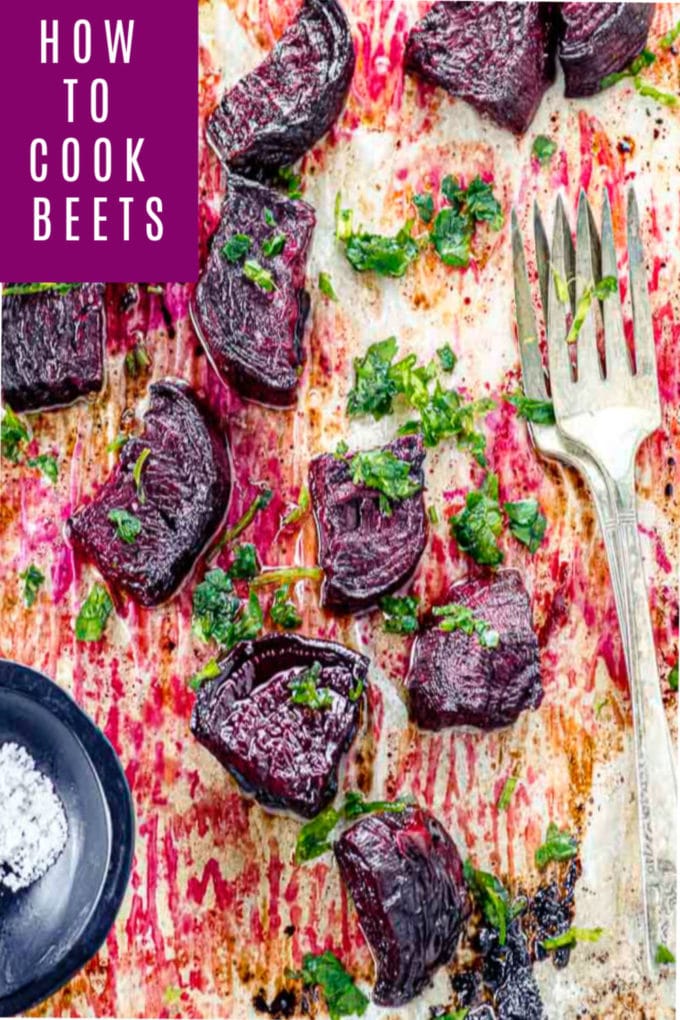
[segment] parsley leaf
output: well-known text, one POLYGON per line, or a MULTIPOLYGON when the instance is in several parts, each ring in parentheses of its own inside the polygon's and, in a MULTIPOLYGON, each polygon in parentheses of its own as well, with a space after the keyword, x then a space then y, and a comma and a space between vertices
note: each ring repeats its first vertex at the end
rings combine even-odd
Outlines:
POLYGON ((531 498, 503 504, 509 521, 510 531, 516 539, 527 546, 532 555, 536 552, 543 539, 547 524, 546 518, 540 511, 539 505, 535 499, 531 498))
POLYGON ((503 398, 515 407, 519 416, 532 423, 550 425, 555 424, 555 415, 553 402, 549 400, 542 400, 528 397, 518 390, 513 394, 503 398))
POLYGON ((494 231, 498 231, 502 227, 504 220, 503 212, 500 204, 493 193, 492 186, 477 176, 468 186, 465 196, 465 208, 468 216, 478 222, 488 222, 494 231))
POLYGON ((264 221, 267 226, 275 226, 276 222, 275 218, 271 209, 265 208, 263 212, 263 217, 264 221))
POLYGON ((348 414, 352 417, 362 414, 372 414, 376 421, 393 411, 393 399, 398 390, 390 372, 398 347, 396 338, 393 336, 369 346, 364 357, 354 359, 355 384, 349 394, 347 408, 348 414))
POLYGON ((285 234, 281 233, 276 233, 262 242, 262 251, 265 256, 269 258, 279 255, 284 249, 287 239, 285 234))
POLYGON ((113 609, 113 603, 106 588, 101 583, 95 583, 81 607, 75 622, 75 636, 78 641, 87 642, 99 641, 104 633, 108 619, 113 609))
POLYGON ((603 933, 604 929, 600 928, 587 929, 583 928, 571 927, 566 931, 556 936, 544 939, 540 944, 547 951, 574 946, 577 942, 582 941, 597 942, 603 933))
POLYGON ((147 460, 151 453, 150 448, 145 447, 140 453, 133 467, 132 476, 135 484, 138 497, 141 504, 146 503, 146 498, 141 479, 142 471, 147 460))
POLYGON ((660 38, 659 43, 659 47, 664 50, 667 50, 671 48, 680 35, 680 20, 671 29, 660 38))
POLYGON ((19 460, 21 446, 31 437, 28 428, 24 423, 12 410, 9 406, 5 405, 2 421, 0 423, 0 448, 2 457, 16 464, 19 460))
POLYGON ((39 282, 41 283, 33 283, 19 284, 8 286, 3 286, 2 291, 3 297, 19 295, 20 296, 46 292, 63 293, 67 293, 82 286, 81 282, 71 283, 39 282))
POLYGON ((678 660, 668 673, 668 683, 670 688, 674 691, 678 692, 679 669, 679 665, 678 660))
POLYGON ((535 862, 538 868, 542 870, 550 861, 564 861, 575 857, 578 852, 578 844, 575 838, 570 835, 567 830, 560 830, 555 823, 551 822, 548 826, 545 842, 538 847, 535 853, 535 862))
POLYGON ((296 843, 295 856, 296 863, 300 864, 314 859, 321 855, 329 849, 331 845, 328 838, 340 820, 341 816, 335 808, 328 806, 310 821, 304 824, 299 831, 296 843))
POLYGON ((487 922, 497 930, 500 945, 505 945, 508 925, 524 908, 526 902, 520 899, 512 903, 508 892, 502 884, 493 874, 475 869, 468 858, 464 864, 464 876, 469 888, 482 912, 487 922))
POLYGON ((342 814, 346 819, 351 820, 364 815, 376 812, 401 813, 409 806, 409 801, 404 798, 398 798, 393 801, 380 800, 374 801, 366 801, 361 793, 355 791, 351 791, 346 794, 346 799, 342 809, 342 814))
POLYGON ((211 556, 214 557, 218 551, 238 537, 252 523, 258 512, 266 509, 273 498, 273 491, 266 487, 261 489, 241 516, 233 526, 227 530, 214 547, 211 556))
POLYGON ((206 643, 214 638, 220 645, 227 646, 230 639, 232 625, 240 606, 240 600, 234 595, 232 581, 220 567, 207 572, 202 582, 197 585, 193 594, 192 632, 206 643))
POLYGON ((627 78, 634 77, 641 71, 652 64, 656 61, 655 55, 645 48, 633 61, 629 66, 621 71, 610 74, 604 77, 600 82, 600 88, 604 90, 621 81, 627 78))
POLYGON ((122 433, 118 433, 110 443, 106 446, 106 452, 117 453, 128 441, 128 436, 122 433))
POLYGON ((464 510, 449 518, 452 534, 461 550, 469 555, 480 565, 497 566, 503 561, 503 554, 498 545, 497 541, 502 529, 502 520, 498 496, 498 478, 494 473, 488 473, 480 489, 467 492, 464 510))
POLYGON ((220 666, 214 658, 208 661, 202 668, 189 679, 188 684, 193 691, 198 691, 203 684, 208 680, 216 678, 220 673, 220 666))
POLYGON ((261 290, 266 293, 270 293, 277 290, 272 273, 267 269, 263 267, 255 259, 246 259, 243 264, 243 274, 261 290))
POLYGON ((457 362, 457 358, 449 344, 446 344, 437 350, 437 354, 443 371, 448 373, 454 370, 457 362))
POLYGON ((353 483, 375 489, 380 493, 379 503, 380 511, 388 517, 392 511, 391 502, 405 500, 423 489, 421 482, 411 476, 411 466, 409 462, 402 460, 390 451, 378 449, 359 452, 355 454, 350 462, 350 471, 353 483))
POLYGON ((412 202, 417 211, 422 221, 427 224, 431 223, 434 213, 434 202, 431 193, 424 193, 422 194, 415 194, 412 198, 412 202))
POLYGON ((235 233, 227 240, 221 249, 221 254, 230 262, 234 263, 239 261, 247 255, 252 246, 252 238, 248 235, 241 233, 235 233))
POLYGON ((295 704, 302 705, 315 710, 323 710, 331 707, 333 702, 332 691, 329 687, 317 687, 317 683, 321 675, 322 669, 321 665, 318 661, 313 663, 311 667, 298 674, 290 680, 289 685, 291 692, 291 701, 295 704))
POLYGON ((504 218, 500 204, 494 195, 491 185, 484 181, 478 176, 472 180, 467 189, 462 188, 456 178, 449 175, 443 179, 441 187, 442 193, 450 205, 438 212, 430 238, 442 261, 446 264, 466 269, 470 261, 471 245, 476 222, 488 222, 493 230, 500 230, 504 218))
POLYGON ((677 96, 671 93, 664 92, 645 82, 638 76, 634 76, 634 85, 637 92, 641 95, 653 99, 662 105, 669 107, 675 107, 678 102, 677 96))
POLYGON ((273 623, 287 630, 299 627, 302 623, 302 619, 294 602, 288 599, 289 585, 284 585, 275 591, 273 600, 270 609, 270 616, 273 623))
POLYGON ((302 176, 295 173, 291 167, 280 167, 277 172, 277 183, 285 187, 289 198, 294 199, 298 199, 302 197, 302 176))
POLYGON ((331 281, 330 275, 323 271, 319 273, 318 280, 318 286, 321 293, 332 301, 336 301, 338 300, 331 281))
POLYGON ((226 647, 230 648, 240 641, 251 640, 257 636, 264 623, 263 613, 256 592, 251 590, 247 602, 241 604, 240 611, 231 628, 226 647))
POLYGON ((576 341, 587 316, 594 298, 603 301, 609 295, 616 292, 618 285, 616 276, 603 276, 597 283, 586 287, 578 300, 572 323, 566 338, 566 343, 572 343, 576 341))
POLYGON ((308 511, 310 507, 310 494, 307 486, 303 486, 300 490, 298 498, 298 504, 294 505, 285 516, 281 519, 281 526, 285 527, 298 522, 308 511))
POLYGON ((29 608, 33 606, 38 596, 39 591, 45 580, 45 575, 35 565, 31 564, 19 576, 24 583, 23 594, 25 605, 29 608))
POLYGON ((108 520, 115 525, 117 536, 124 542, 128 544, 134 543, 142 529, 142 524, 140 519, 125 509, 114 509, 108 512, 108 520))
POLYGON ((470 219, 454 208, 446 207, 438 213, 430 236, 435 248, 441 259, 445 264, 460 268, 465 268, 469 265, 473 226, 470 219))
POLYGON ((384 616, 384 628, 387 632, 401 634, 410 634, 416 632, 419 626, 418 613, 419 600, 413 596, 388 596, 381 597, 379 604, 384 616))
POLYGON ((330 1018, 336 1020, 343 1016, 364 1015, 370 1001, 356 986, 353 980, 336 956, 328 950, 319 955, 305 954, 301 971, 299 975, 306 986, 319 985, 323 991, 330 1018))
POLYGON ((557 142, 544 135, 537 135, 532 146, 532 154, 540 164, 544 165, 549 163, 557 150, 557 142))
POLYGON ((518 777, 511 775, 506 780, 503 787, 496 806, 499 811, 506 810, 509 806, 514 791, 519 781, 518 777))
POLYGON ((345 242, 345 254, 352 267, 359 272, 373 271, 383 276, 402 277, 411 263, 418 258, 420 251, 417 241, 411 236, 412 221, 408 221, 393 237, 365 232, 359 233, 351 233, 345 242))
POLYGON ((53 484, 57 484, 59 469, 56 457, 46 454, 41 454, 27 460, 28 466, 39 469, 42 474, 53 484))
POLYGON ((656 951, 655 960, 656 964, 673 964, 677 961, 674 955, 664 944, 659 944, 656 951))
POLYGON ((491 648, 496 648, 501 640, 498 632, 466 606, 458 603, 450 603, 445 605, 433 607, 432 612, 433 616, 440 618, 439 629, 445 632, 452 632, 459 629, 468 635, 476 634, 482 647, 491 648))
POLYGON ((260 567, 255 546, 251 543, 243 543, 236 547, 234 551, 234 560, 229 569, 229 577, 246 580, 250 580, 256 576, 260 572, 260 567))

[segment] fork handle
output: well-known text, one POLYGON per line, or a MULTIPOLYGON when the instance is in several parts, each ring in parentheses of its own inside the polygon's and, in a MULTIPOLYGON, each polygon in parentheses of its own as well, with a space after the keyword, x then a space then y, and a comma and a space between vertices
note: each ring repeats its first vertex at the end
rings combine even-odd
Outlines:
POLYGON ((653 633, 637 523, 634 475, 632 469, 627 478, 613 483, 612 514, 605 525, 617 563, 612 576, 631 694, 642 860, 642 886, 646 925, 646 946, 649 970, 653 970, 658 945, 664 945, 674 952, 676 897, 676 837, 677 793, 674 756, 662 700, 653 633))

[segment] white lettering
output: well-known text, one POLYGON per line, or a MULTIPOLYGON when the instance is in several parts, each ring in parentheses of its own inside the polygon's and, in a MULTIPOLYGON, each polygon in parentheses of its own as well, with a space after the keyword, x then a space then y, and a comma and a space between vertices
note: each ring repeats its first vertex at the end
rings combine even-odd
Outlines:
POLYGON ((34 208, 34 216, 33 239, 36 241, 41 241, 48 240, 51 233, 50 210, 50 202, 48 198, 40 197, 34 197, 33 210, 34 208))
POLYGON ((66 137, 62 144, 62 176, 64 180, 70 183, 78 181, 80 173, 80 149, 78 139, 73 137, 66 137))
POLYGON ((109 138, 101 137, 95 140, 94 149, 94 177, 99 182, 105 182, 110 180, 112 169, 112 157, 111 142, 109 138))
POLYGON ((67 119, 68 123, 73 123, 74 119, 74 89, 76 84, 78 84, 78 79, 69 78, 67 79, 63 79, 63 83, 66 87, 67 91, 67 119))
POLYGON ((74 213, 73 208, 81 200, 77 197, 66 197, 66 241, 79 241, 81 237, 73 232, 73 226, 79 222, 79 216, 74 213))
POLYGON ((119 46, 121 50, 123 62, 127 64, 130 62, 131 51, 134 26, 134 19, 127 22, 127 37, 123 37, 124 30, 122 21, 118 19, 115 24, 115 29, 112 35, 111 27, 111 23, 109 19, 104 20, 105 29, 109 59, 110 63, 116 63, 119 46))
POLYGON ((47 35, 47 29, 48 21, 43 19, 41 22, 41 56, 40 60, 42 64, 48 63, 48 57, 47 55, 48 47, 51 47, 52 53, 51 63, 58 63, 58 21, 53 18, 51 23, 52 31, 52 35, 47 35))
POLYGON ((30 171, 31 179, 35 182, 44 182, 47 177, 47 164, 46 160, 47 152, 47 144, 45 140, 40 138, 36 138, 32 140, 30 147, 30 171), (37 158, 38 154, 43 157, 38 167, 37 158))
POLYGON ((109 93, 108 84, 105 79, 97 78, 91 82, 90 97, 90 111, 92 120, 96 123, 102 123, 108 118, 109 108, 109 93))
POLYGON ((162 213, 163 209, 163 205, 162 200, 158 197, 154 196, 147 199, 146 204, 146 211, 150 221, 154 221, 155 227, 150 223, 146 224, 146 232, 147 238, 151 241, 160 241, 163 235, 163 223, 158 214, 162 213))
POLYGON ((138 157, 141 149, 144 142, 144 138, 137 139, 134 151, 132 147, 133 139, 128 137, 126 140, 126 182, 132 182, 133 178, 133 172, 135 173, 139 182, 143 182, 145 179, 138 162, 138 157))
POLYGON ((92 42, 91 26, 89 21, 85 19, 79 19, 74 23, 73 38, 73 42, 74 58, 77 63, 84 64, 89 62, 91 58, 92 42))
POLYGON ((130 240, 130 206, 134 200, 132 196, 119 197, 119 201, 123 207, 123 240, 127 242, 130 240))
POLYGON ((100 212, 101 205, 107 202, 107 197, 94 197, 94 241, 107 241, 107 235, 100 232, 100 225, 107 223, 107 216, 100 212))

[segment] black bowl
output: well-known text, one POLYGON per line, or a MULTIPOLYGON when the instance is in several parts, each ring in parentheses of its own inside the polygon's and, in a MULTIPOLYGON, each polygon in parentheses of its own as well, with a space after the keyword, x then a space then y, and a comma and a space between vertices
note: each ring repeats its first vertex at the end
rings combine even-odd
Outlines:
POLYGON ((26 747, 42 772, 49 776, 65 808, 69 831, 65 849, 53 867, 31 887, 14 893, 0 886, 0 1017, 27 1010, 60 988, 98 951, 113 924, 127 887, 134 849, 134 814, 131 795, 119 759, 105 736, 61 688, 36 671, 16 663, 0 659, 0 744, 11 741, 26 747))

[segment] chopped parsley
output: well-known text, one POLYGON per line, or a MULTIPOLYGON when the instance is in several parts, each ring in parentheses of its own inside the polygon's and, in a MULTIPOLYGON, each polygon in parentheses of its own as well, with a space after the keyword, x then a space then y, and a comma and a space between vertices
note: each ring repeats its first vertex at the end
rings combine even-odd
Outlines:
POLYGON ((629 66, 621 71, 610 74, 604 77, 600 82, 600 88, 604 90, 621 81, 627 78, 635 78, 641 71, 650 66, 656 61, 655 55, 645 48, 633 61, 629 66))
POLYGON ((250 580, 257 576, 260 570, 256 548, 252 543, 244 543, 237 546, 234 551, 234 560, 229 569, 229 577, 245 580, 250 580))
POLYGON ((294 172, 291 167, 283 167, 278 169, 277 174, 277 183, 286 188, 287 196, 292 199, 298 199, 302 197, 302 177, 294 172))
POLYGON ((282 518, 281 522, 282 528, 290 525, 296 523, 306 515, 310 507, 310 493, 307 486, 302 486, 299 493, 297 504, 291 507, 287 514, 282 518))
POLYGON ((519 781, 519 777, 512 775, 506 779, 496 806, 499 811, 507 810, 516 787, 519 781))
POLYGON ((100 640, 104 633, 108 619, 113 609, 113 603, 105 586, 100 583, 95 583, 92 587, 77 616, 75 624, 75 635, 77 640, 83 642, 95 642, 100 640))
POLYGON ((540 164, 544 165, 549 163, 557 150, 557 143, 546 135, 537 135, 532 146, 532 154, 540 164))
POLYGON ((394 236, 390 236, 368 233, 352 233, 345 243, 345 254, 352 267, 359 272, 373 271, 383 276, 398 277, 403 276, 411 263, 416 260, 420 252, 417 241, 411 236, 412 222, 408 221, 394 236))
POLYGON ((364 357, 354 359, 355 384, 348 397, 347 412, 352 417, 361 414, 372 414, 376 421, 393 411, 393 400, 397 392, 397 387, 392 375, 392 364, 398 349, 397 339, 393 336, 369 346, 364 357))
POLYGON ((386 516, 391 515, 393 502, 405 500, 421 491, 422 483, 411 476, 411 464, 399 458, 389 450, 370 450, 356 453, 350 461, 350 471, 353 482, 357 485, 362 485, 379 491, 379 509, 386 516))
POLYGON ((188 685, 193 691, 198 691, 203 684, 208 680, 216 678, 220 673, 220 666, 214 658, 206 663, 203 668, 192 676, 188 681, 188 685))
POLYGON ((479 489, 468 492, 464 509, 449 519, 452 534, 461 550, 469 555, 480 565, 497 566, 503 561, 503 554, 498 545, 498 539, 502 530, 502 519, 498 496, 499 489, 498 478, 494 473, 488 473, 479 489))
POLYGON ((229 262, 233 263, 241 261, 249 252, 252 246, 252 238, 248 235, 241 233, 235 233, 227 240, 221 249, 221 253, 229 262))
POLYGON ((493 874, 475 869, 468 858, 464 864, 464 876, 468 886, 482 912, 485 920, 497 930, 500 945, 506 945, 507 929, 510 923, 525 907, 525 902, 522 898, 512 902, 508 892, 502 884, 493 874))
POLYGON ((412 197, 412 202, 418 213, 420 218, 424 223, 429 224, 433 218, 434 212, 434 203, 432 194, 428 193, 416 194, 412 197))
POLYGON ((365 801, 361 794, 351 790, 346 796, 345 802, 339 809, 329 806, 299 830, 296 846, 295 859, 298 864, 314 859, 330 849, 331 843, 328 837, 342 820, 353 820, 363 815, 375 812, 402 813, 408 805, 408 801, 402 798, 392 801, 365 801))
MULTIPOLYGON (((607 296, 617 291, 618 285, 616 276, 603 276, 599 281, 586 287, 577 303, 572 323, 566 338, 566 343, 572 343, 576 341, 590 309, 592 303, 595 298, 601 301, 605 300, 607 296)), ((565 303, 562 296, 559 298, 565 303)))
POLYGON ((277 288, 271 271, 263 267, 255 259, 246 259, 243 264, 243 274, 261 290, 266 293, 275 292, 277 288))
POLYGON ((346 819, 351 820, 364 815, 376 812, 391 813, 402 813, 409 805, 409 801, 404 798, 399 798, 393 801, 380 800, 376 801, 366 801, 362 795, 355 791, 351 791, 347 794, 342 810, 342 814, 346 819))
POLYGON ((653 99, 662 105, 669 107, 675 107, 678 102, 677 96, 671 93, 664 92, 645 82, 637 75, 634 79, 634 85, 637 92, 641 95, 653 99))
POLYGON ((449 373, 454 370, 457 362, 456 356, 449 344, 446 344, 436 350, 443 371, 449 373))
POLYGON ((583 928, 571 927, 566 931, 556 936, 544 939, 540 944, 546 951, 554 950, 565 947, 571 947, 580 941, 597 942, 603 933, 604 929, 600 928, 595 928, 589 929, 583 928))
POLYGON ((231 579, 223 570, 217 568, 208 572, 203 581, 194 589, 193 598, 192 631, 195 635, 205 642, 213 639, 222 647, 229 649, 242 640, 248 640, 257 636, 263 625, 263 614, 256 594, 251 592, 246 602, 242 602, 234 593, 231 579))
POLYGON ((460 268, 466 268, 469 264, 471 253, 471 244, 474 234, 476 222, 487 222, 493 230, 498 231, 502 227, 504 218, 500 204, 494 195, 491 185, 484 181, 478 176, 472 180, 467 189, 462 188, 455 177, 449 175, 442 180, 441 190, 449 205, 441 209, 437 215, 430 236, 432 242, 441 259, 445 264, 460 268))
POLYGON ((468 607, 458 603, 451 603, 446 605, 433 607, 432 612, 434 616, 440 618, 439 629, 445 632, 451 632, 459 630, 468 635, 476 634, 482 647, 491 648, 496 648, 501 640, 497 631, 479 617, 468 607))
POLYGON ((469 265, 470 257, 470 247, 473 234, 473 228, 469 219, 453 208, 447 207, 438 212, 430 238, 440 258, 445 264, 459 268, 465 268, 469 265))
POLYGON ((300 978, 305 986, 318 986, 322 989, 331 1020, 337 1020, 344 1016, 362 1016, 366 1011, 369 1001, 365 994, 357 988, 353 980, 340 961, 332 952, 326 951, 319 955, 305 954, 301 971, 293 976, 300 978))
POLYGON ((664 50, 670 50, 680 35, 680 20, 671 29, 660 38, 659 43, 659 47, 664 50))
POLYGON ((125 509, 114 509, 108 512, 108 519, 115 527, 117 535, 124 543, 131 544, 135 542, 142 529, 142 524, 139 518, 125 509))
POLYGON ((29 458, 27 462, 29 467, 37 468, 52 484, 57 484, 59 470, 57 458, 52 455, 41 454, 33 458, 29 458))
POLYGON ((437 509, 433 504, 428 507, 428 515, 430 522, 434 525, 438 524, 439 520, 439 515, 437 509))
POLYGON ((2 286, 2 296, 20 296, 47 292, 62 293, 67 293, 82 286, 81 282, 73 283, 62 283, 45 282, 41 283, 33 283, 19 284, 8 286, 2 286))
POLYGON ((2 457, 13 463, 18 463, 22 445, 31 437, 27 426, 12 410, 9 406, 5 405, 2 420, 0 424, 0 448, 2 457))
POLYGON ((146 498, 141 477, 144 466, 151 453, 150 448, 146 447, 139 454, 133 467, 132 475, 140 503, 143 504, 146 502, 146 498))
POLYGON ((110 453, 117 453, 128 441, 129 437, 122 433, 118 433, 114 438, 107 446, 106 451, 110 453))
POLYGON ((418 611, 419 600, 413 596, 388 596, 381 597, 379 604, 384 616, 384 628, 387 632, 401 634, 411 634, 416 632, 419 626, 418 611))
POLYGON ((265 208, 263 212, 263 217, 264 221, 267 226, 275 226, 276 222, 275 218, 271 209, 265 208))
POLYGON ((542 870, 552 861, 563 861, 568 860, 576 856, 578 852, 578 842, 565 830, 560 830, 555 823, 551 822, 548 827, 545 842, 538 847, 535 853, 535 862, 538 868, 542 870))
POLYGON ((550 425, 555 424, 555 415, 553 402, 549 400, 544 400, 527 397, 519 390, 514 393, 503 398, 515 407, 519 416, 532 423, 550 425))
POLYGON ((504 502, 504 509, 508 517, 510 531, 516 539, 528 547, 531 554, 535 553, 540 545, 546 531, 547 521, 545 517, 541 512, 537 501, 531 498, 510 502, 504 502))
POLYGON ((332 690, 327 687, 317 687, 317 683, 320 678, 322 670, 321 664, 317 661, 290 680, 289 685, 292 703, 316 710, 323 710, 331 707, 333 703, 332 690))
POLYGON ((675 664, 670 670, 668 676, 668 683, 670 688, 674 691, 678 692, 679 668, 679 664, 677 660, 675 664))
POLYGON ((674 955, 664 944, 659 944, 655 956, 655 962, 660 965, 663 964, 673 964, 677 961, 674 955))
POLYGON ((332 282, 329 274, 323 271, 319 273, 318 280, 318 285, 319 289, 323 295, 333 301, 338 301, 337 296, 332 284, 332 282))
POLYGON ((239 536, 252 522, 259 511, 267 509, 273 497, 273 491, 266 487, 258 493, 244 512, 234 525, 226 531, 214 548, 212 553, 213 557, 221 549, 239 536))
POLYGON ((302 619, 294 602, 288 598, 289 586, 285 585, 276 590, 270 609, 270 617, 273 623, 287 630, 294 629, 301 625, 302 619))
POLYGON ((320 567, 289 566, 291 567, 279 567, 266 570, 253 579, 250 586, 257 588, 274 584, 283 585, 306 579, 315 580, 322 580, 324 570, 320 567))
POLYGON ((23 590, 23 598, 26 606, 29 608, 33 606, 38 596, 39 591, 45 580, 45 576, 35 565, 31 564, 19 576, 24 583, 23 590))
POLYGON ((287 239, 285 234, 279 232, 264 240, 262 244, 262 251, 265 256, 266 257, 270 258, 281 254, 284 249, 287 239))

